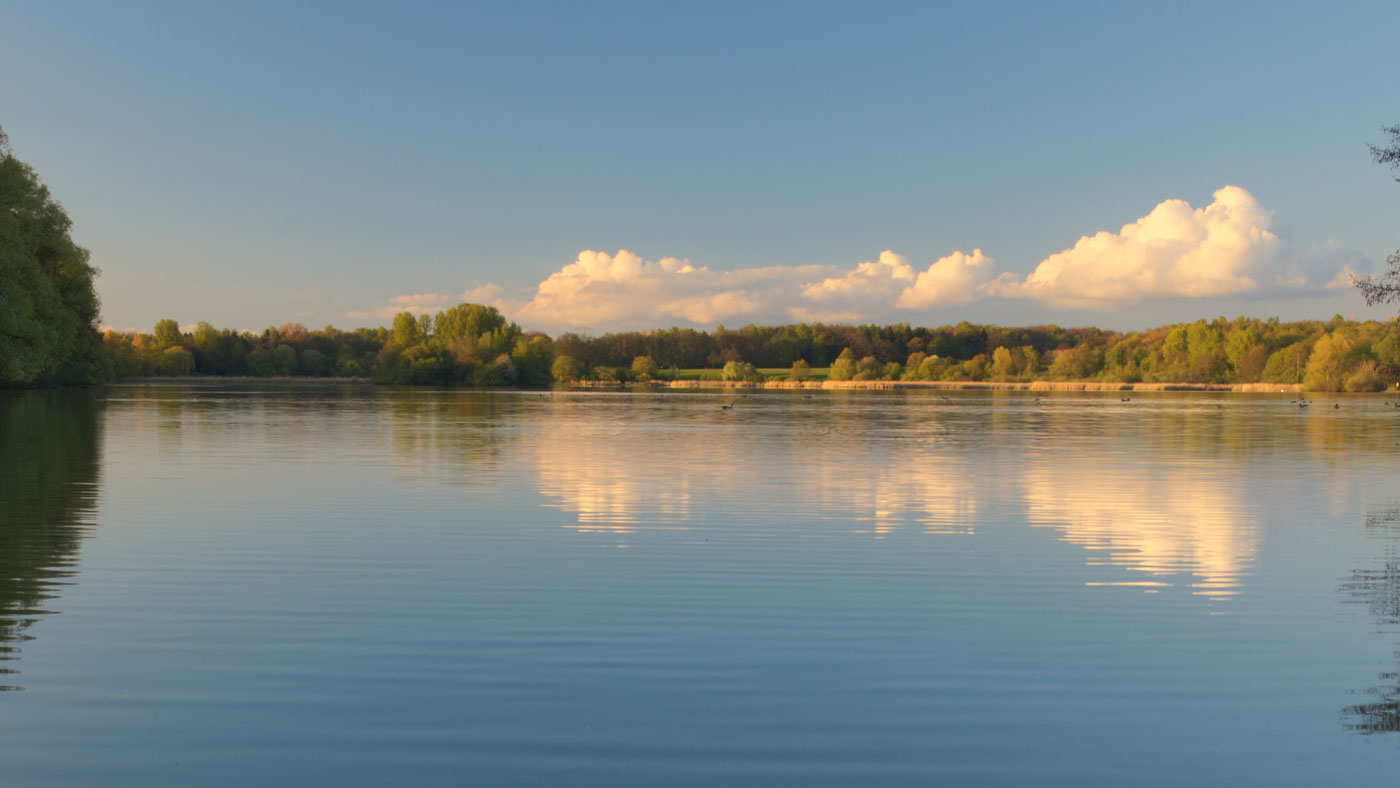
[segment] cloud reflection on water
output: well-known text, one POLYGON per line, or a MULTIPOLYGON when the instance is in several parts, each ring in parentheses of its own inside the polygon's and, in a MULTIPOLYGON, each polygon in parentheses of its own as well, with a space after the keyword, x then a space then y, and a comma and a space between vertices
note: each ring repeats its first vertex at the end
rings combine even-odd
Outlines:
POLYGON ((861 434, 851 414, 831 414, 830 420, 806 421, 802 414, 782 413, 789 421, 779 433, 741 439, 744 415, 715 417, 718 400, 684 400, 673 394, 671 402, 687 406, 666 415, 676 420, 659 432, 646 425, 646 412, 630 422, 598 413, 601 402, 560 404, 574 419, 539 430, 528 445, 545 505, 572 514, 576 521, 564 526, 583 532, 629 534, 641 530, 682 530, 696 526, 722 506, 741 509, 725 518, 743 520, 747 510, 764 522, 854 521, 856 532, 882 538, 912 525, 929 534, 973 534, 984 498, 966 456, 932 453, 919 442, 876 440, 861 434), (833 462, 832 446, 843 444, 844 462, 833 462))
POLYGON ((1060 540, 1096 553, 1090 565, 1116 566, 1151 576, 1151 580, 1089 581, 1093 585, 1139 586, 1149 590, 1176 584, 1171 579, 1189 574, 1192 593, 1216 599, 1237 594, 1258 550, 1260 529, 1240 500, 1239 488, 1220 477, 1218 469, 1195 466, 1169 468, 1089 461, 1038 462, 1024 478, 1024 501, 1030 526, 1055 529, 1060 540))
POLYGON ((980 512, 985 511, 984 492, 978 489, 968 462, 962 457, 919 457, 905 456, 892 458, 889 468, 865 473, 845 467, 826 467, 815 489, 804 493, 819 500, 821 509, 831 517, 852 519, 866 527, 853 528, 853 532, 883 538, 912 525, 920 526, 924 534, 935 535, 973 535, 977 530, 980 512))
POLYGON ((1261 539, 1258 515, 1243 499, 1245 484, 1225 456, 1192 456, 1204 447, 1219 447, 1228 421, 1213 409, 1197 417, 1124 414, 1095 427, 1104 432, 1083 443, 1079 411, 1064 416, 1033 410, 1020 400, 947 402, 875 407, 865 400, 802 403, 790 398, 746 401, 733 415, 721 415, 710 398, 677 398, 649 405, 640 399, 630 420, 573 402, 565 420, 539 430, 520 447, 531 455, 546 505, 572 515, 565 528, 625 535, 651 529, 714 528, 746 508, 767 524, 846 521, 851 531, 881 539, 903 532, 937 535, 974 535, 993 524, 1020 517, 1031 527, 1053 529, 1058 540, 1093 552, 1088 566, 1128 569, 1128 577, 1093 570, 1085 585, 1134 587, 1151 593, 1174 586, 1215 601, 1237 594, 1253 566, 1261 539), (1152 462, 1126 462, 1116 445, 1145 443, 1152 462), (674 421, 665 433, 656 433, 647 419, 674 421), (1056 448, 1073 435, 1082 439, 1069 451, 1056 448), (827 408, 815 419, 811 408, 827 408))
POLYGON ((656 466, 648 474, 637 467, 644 457, 624 450, 607 449, 610 437, 606 429, 585 427, 560 436, 547 447, 540 445, 536 458, 540 491, 550 506, 575 516, 576 523, 565 525, 581 532, 632 533, 638 530, 685 530, 693 512, 693 489, 699 484, 675 466, 662 482, 656 478, 656 466))

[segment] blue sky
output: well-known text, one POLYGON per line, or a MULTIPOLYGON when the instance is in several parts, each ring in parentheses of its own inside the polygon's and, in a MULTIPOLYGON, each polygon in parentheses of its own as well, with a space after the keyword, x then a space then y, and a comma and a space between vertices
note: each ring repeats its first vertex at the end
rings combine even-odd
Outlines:
POLYGON ((746 3, 282 4, 5 2, 0 15, 0 120, 17 155, 34 166, 74 218, 76 239, 93 251, 106 324, 147 330, 161 317, 251 330, 295 320, 314 327, 386 324, 395 309, 433 311, 465 297, 496 304, 527 328, 584 330, 825 320, 1092 324, 1123 329, 1224 314, 1308 318, 1385 316, 1335 277, 1377 266, 1400 244, 1400 185, 1369 159, 1365 144, 1383 142, 1380 126, 1400 123, 1392 55, 1400 3, 1180 3, 746 3))

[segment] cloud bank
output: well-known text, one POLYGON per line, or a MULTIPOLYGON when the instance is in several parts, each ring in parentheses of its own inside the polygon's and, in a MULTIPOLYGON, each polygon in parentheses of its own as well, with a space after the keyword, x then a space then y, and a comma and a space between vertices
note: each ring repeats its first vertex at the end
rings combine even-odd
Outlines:
POLYGON ((576 260, 540 283, 533 297, 516 309, 520 321, 543 324, 565 322, 575 326, 593 326, 677 323, 708 325, 778 310, 787 294, 825 272, 823 266, 775 266, 717 271, 672 257, 650 262, 624 249, 613 255, 598 251, 582 251, 576 260))
POLYGON ((650 261, 624 248, 613 254, 588 249, 519 298, 507 298, 505 288, 490 282, 454 296, 426 293, 396 296, 379 308, 346 313, 351 318, 389 319, 398 311, 433 312, 463 301, 492 304, 522 325, 554 331, 636 329, 675 325, 788 321, 868 321, 884 319, 930 319, 930 312, 989 299, 1028 300, 1059 308, 1114 311, 1155 299, 1270 298, 1324 294, 1349 285, 1348 275, 1369 270, 1368 260, 1334 240, 1294 246, 1271 228, 1272 216, 1245 188, 1228 186, 1216 191, 1210 204, 1196 209, 1183 200, 1170 198, 1116 232, 1102 231, 1081 237, 1072 247, 1048 255, 1023 276, 999 270, 997 260, 975 247, 970 254, 956 250, 920 268, 890 249, 851 267, 817 264, 715 270, 672 256, 650 261))
POLYGON ((504 302, 502 298, 503 288, 498 284, 488 283, 454 294, 421 293, 396 296, 388 299, 385 305, 369 310, 353 310, 345 313, 347 317, 358 319, 391 320, 398 313, 407 311, 413 314, 433 314, 464 302, 497 305, 498 309, 504 302))
POLYGON ((1288 247, 1270 228, 1272 212, 1264 209, 1250 193, 1241 187, 1227 186, 1215 192, 1212 204, 1196 210, 1183 200, 1165 200, 1145 216, 1113 233, 1103 231, 1082 238, 1071 248, 1048 256, 1021 282, 1009 284, 1000 292, 1004 296, 1035 299, 1053 306, 1090 309, 1111 309, 1165 297, 1195 298, 1250 295, 1262 297, 1313 293, 1333 285, 1366 264, 1364 258, 1332 241, 1301 249, 1288 247))
POLYGON ((977 248, 970 254, 957 251, 935 261, 923 270, 916 270, 904 257, 889 250, 882 252, 876 261, 859 263, 856 267, 805 286, 799 293, 806 303, 790 307, 791 314, 808 319, 857 320, 891 309, 929 309, 966 304, 994 294, 1001 283, 1014 277, 996 274, 996 261, 977 248))

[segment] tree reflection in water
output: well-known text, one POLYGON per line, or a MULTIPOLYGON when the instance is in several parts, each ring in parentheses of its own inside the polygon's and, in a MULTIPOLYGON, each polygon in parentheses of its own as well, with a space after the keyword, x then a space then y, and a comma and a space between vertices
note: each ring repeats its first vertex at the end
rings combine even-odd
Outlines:
MULTIPOLYGON (((1379 627, 1400 626, 1400 505, 1369 512, 1364 525, 1369 535, 1387 540, 1381 566, 1354 570, 1350 581, 1344 584, 1342 589, 1355 603, 1366 604, 1379 627)), ((1346 729, 1368 735, 1400 732, 1400 672, 1386 672, 1379 675, 1380 684, 1365 691, 1370 701, 1345 707, 1342 712, 1346 729)))
POLYGON ((20 643, 32 639, 29 630, 40 617, 53 612, 45 606, 76 573, 78 546, 94 524, 99 474, 98 412, 101 404, 91 392, 30 392, 0 392, 0 691, 22 688, 11 683, 20 643))

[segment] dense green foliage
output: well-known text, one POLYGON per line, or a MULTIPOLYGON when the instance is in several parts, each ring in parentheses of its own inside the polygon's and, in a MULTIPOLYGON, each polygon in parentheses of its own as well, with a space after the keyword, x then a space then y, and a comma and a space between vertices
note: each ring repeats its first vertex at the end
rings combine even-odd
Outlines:
POLYGON ((1282 323, 1241 317, 1179 324, 1126 334, 1092 328, 1067 329, 1057 326, 1006 327, 963 324, 939 327, 803 324, 705 332, 688 329, 617 333, 592 338, 567 333, 553 340, 556 354, 566 358, 572 377, 590 378, 589 370, 625 368, 637 356, 653 359, 664 379, 672 369, 713 368, 716 379, 742 380, 749 372, 730 362, 746 363, 755 368, 793 368, 787 377, 802 378, 814 367, 828 367, 830 380, 1030 381, 1034 379, 1204 383, 1303 383, 1320 390, 1375 390, 1394 383, 1400 373, 1400 327, 1393 323, 1352 323, 1337 317, 1327 322, 1282 323))
POLYGON ((118 377, 209 375, 272 377, 330 377, 371 378, 378 383, 412 385, 448 385, 541 386, 552 382, 553 347, 547 336, 525 332, 505 320, 494 307, 463 304, 433 316, 399 313, 390 328, 358 329, 350 333, 330 327, 314 332, 295 322, 254 334, 218 329, 203 321, 185 335, 173 320, 160 320, 152 334, 106 333, 101 339, 118 377))
MULTIPOLYGON (((680 369, 711 369, 714 380, 755 381, 774 376, 760 370, 791 369, 784 377, 800 380, 825 367, 830 380, 1028 381, 1032 379, 1202 383, 1301 383, 1314 390, 1376 391, 1400 382, 1400 327, 1395 323, 1313 322, 1218 318, 1124 334, 1091 328, 977 326, 966 322, 940 327, 800 324, 707 331, 685 328, 613 333, 593 337, 568 332, 552 339, 510 323, 494 307, 464 303, 434 315, 399 313, 388 328, 312 331, 294 322, 256 334, 219 329, 203 322, 185 334, 174 320, 161 320, 150 334, 96 333, 98 304, 88 252, 72 242, 70 219, 29 166, 13 157, 0 131, 0 385, 88 383, 110 377, 227 375, 371 378, 378 383, 416 385, 540 386, 556 381, 641 381, 675 379, 680 369)), ((1357 281, 1370 303, 1400 299, 1400 253, 1395 254, 1385 277, 1357 281)), ((1400 167, 1400 127, 1390 127, 1391 145, 1371 148, 1377 163, 1400 167)))
POLYGON ((109 372, 96 329, 99 303, 92 283, 97 271, 89 264, 89 252, 75 244, 70 236, 71 221, 30 167, 12 156, 4 133, 0 129, 0 385, 53 384, 86 384, 106 378, 109 372))
POLYGON ((675 379, 680 369, 708 369, 713 380, 752 381, 773 377, 802 379, 827 366, 830 380, 1027 381, 1039 379, 1185 383, 1301 383, 1314 390, 1375 391, 1400 381, 1400 323, 1333 320, 1290 323, 1246 318, 1202 320, 1125 334, 1091 328, 981 326, 968 323, 939 327, 804 324, 707 332, 688 329, 617 333, 592 338, 569 333, 556 338, 520 330, 492 307, 464 304, 431 316, 397 315, 391 328, 311 331, 294 322, 258 335, 218 329, 202 322, 189 334, 179 334, 172 321, 162 321, 152 334, 106 334, 103 342, 120 377, 186 374, 370 378, 381 383, 423 385, 540 386, 555 381, 593 380, 615 382, 675 379))

